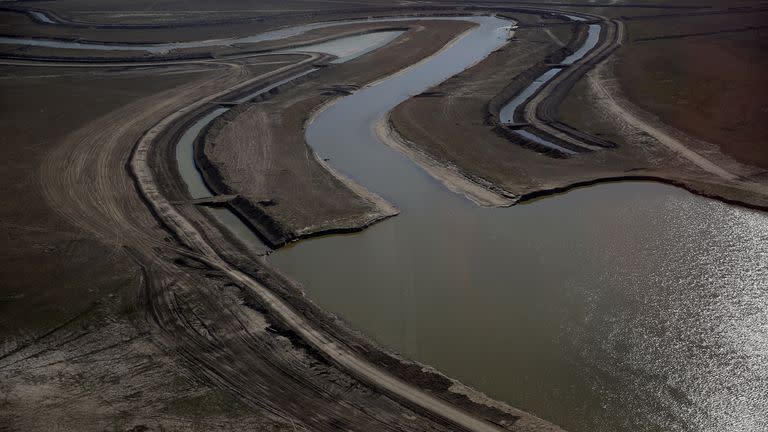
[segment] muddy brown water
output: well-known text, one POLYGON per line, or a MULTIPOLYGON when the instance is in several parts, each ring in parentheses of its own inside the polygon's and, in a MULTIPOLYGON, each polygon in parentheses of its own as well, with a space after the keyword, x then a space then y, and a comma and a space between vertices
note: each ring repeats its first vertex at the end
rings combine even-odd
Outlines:
POLYGON ((408 160, 376 139, 372 126, 397 104, 466 68, 504 42, 496 28, 509 23, 493 18, 477 18, 481 26, 431 59, 343 99, 320 114, 307 128, 307 142, 337 169, 396 205, 403 213, 357 234, 332 236, 303 241, 271 254, 268 261, 302 284, 309 297, 387 347, 432 366, 496 398, 532 412, 572 431, 690 431, 765 430, 768 404, 768 215, 699 197, 669 186, 651 183, 617 183, 591 187, 505 209, 484 209, 453 193, 408 160))

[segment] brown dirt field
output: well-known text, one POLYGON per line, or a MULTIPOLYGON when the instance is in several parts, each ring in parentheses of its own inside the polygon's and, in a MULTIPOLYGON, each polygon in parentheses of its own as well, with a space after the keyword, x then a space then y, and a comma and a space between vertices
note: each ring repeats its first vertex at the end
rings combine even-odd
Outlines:
POLYGON ((96 17, 103 18, 95 22, 121 22, 134 21, 140 23, 145 23, 151 19, 153 13, 157 14, 182 12, 181 17, 174 17, 174 21, 189 19, 184 13, 192 15, 217 14, 249 14, 258 15, 271 12, 308 11, 335 9, 353 9, 360 6, 380 5, 389 6, 389 2, 382 0, 292 0, 288 2, 277 0, 261 0, 256 4, 247 0, 229 0, 221 1, 199 0, 172 0, 159 3, 151 0, 140 0, 128 4, 117 1, 66 0, 41 7, 50 10, 67 17, 80 18, 90 15, 96 17))
MULTIPOLYGON (((116 51, 68 49, 0 44, 0 55, 12 56, 12 58, 33 58, 52 59, 63 61, 70 59, 80 61, 87 59, 92 61, 105 60, 115 61, 119 60, 132 61, 159 61, 165 59, 222 59, 275 50, 294 47, 321 42, 331 39, 353 35, 378 29, 391 28, 391 25, 365 23, 344 25, 339 27, 316 29, 296 36, 270 41, 266 41, 253 44, 239 44, 231 46, 223 46, 179 49, 163 54, 155 54, 140 50, 132 51, 116 51)), ((263 30, 257 30, 250 34, 259 34, 263 30)))
POLYGON ((358 87, 399 70, 436 51, 456 35, 468 28, 469 24, 461 22, 435 21, 407 24, 415 26, 390 46, 340 65, 326 67, 313 79, 286 90, 274 97, 258 103, 244 105, 215 121, 212 127, 214 133, 205 139, 205 156, 217 168, 228 193, 239 193, 252 203, 274 199, 269 205, 261 206, 262 210, 281 225, 288 233, 288 239, 311 235, 322 232, 357 229, 392 213, 388 210, 378 208, 376 204, 349 189, 327 170, 304 141, 303 125, 316 108, 341 94, 330 90, 339 86, 358 87))
POLYGON ((227 86, 247 76, 214 66, 205 74, 180 75, 141 71, 120 73, 91 71, 76 77, 69 69, 57 80, 54 69, 14 68, 20 78, 7 82, 4 103, 14 140, 2 147, 15 179, 4 207, 3 221, 9 235, 3 246, 4 331, 0 363, 0 389, 4 395, 0 425, 11 430, 126 430, 136 427, 170 430, 292 430, 303 427, 324 430, 341 425, 363 429, 374 429, 403 422, 419 430, 446 430, 365 387, 320 359, 264 313, 261 306, 212 269, 176 254, 176 248, 136 195, 124 165, 137 138, 160 116, 219 86, 227 86), (86 109, 72 110, 71 100, 76 99, 86 109), (50 416, 39 417, 40 408, 52 411, 50 416), (31 121, 48 127, 29 127, 31 121), (47 73, 47 77, 34 78, 35 73, 47 73))
MULTIPOLYGON (((664 39, 631 43, 620 51, 616 71, 624 92, 631 101, 651 113, 656 115, 664 122, 692 136, 719 146, 722 152, 741 162, 768 169, 768 88, 764 78, 768 70, 768 29, 761 31, 751 31, 672 39, 664 39)), ((732 28, 739 28, 733 20, 717 22, 687 19, 684 23, 673 21, 658 22, 651 28, 637 24, 630 26, 630 38, 651 37, 658 35, 681 34, 732 28)), ((740 15, 739 26, 768 25, 768 15, 740 15)))
MULTIPOLYGON (((2 315, 0 365, 0 390, 4 396, 0 425, 11 430, 43 430, 55 427, 64 430, 124 430, 141 426, 171 430, 294 430, 289 421, 278 419, 269 403, 246 403, 210 380, 202 380, 178 353, 184 336, 160 331, 146 320, 144 302, 163 304, 160 295, 143 297, 150 273, 153 287, 175 286, 169 294, 176 315, 205 324, 210 331, 226 324, 221 321, 222 310, 242 308, 242 299, 236 290, 227 295, 227 284, 192 262, 171 268, 160 259, 151 273, 141 270, 143 242, 165 236, 130 188, 104 190, 98 186, 104 174, 117 183, 132 184, 123 165, 134 141, 156 117, 151 113, 141 114, 146 105, 167 111, 170 97, 186 87, 186 98, 193 97, 211 77, 222 85, 231 80, 211 72, 185 74, 159 73, 156 69, 132 71, 89 70, 78 74, 69 69, 43 68, 3 68, 13 79, 1 80, 6 140, 2 145, 4 170, 12 181, 3 191, 7 203, 2 210, 2 315), (212 305, 189 286, 199 286, 219 292, 218 305, 212 305), (131 224, 142 227, 144 240, 135 237, 131 224), (110 145, 124 150, 110 158, 110 145), (128 212, 122 224, 113 219, 123 212, 128 212), (40 408, 51 410, 51 416, 39 417, 40 408), (120 119, 137 122, 125 129, 120 119), (71 100, 77 100, 81 109, 72 109, 71 100), (111 199, 124 202, 114 208, 111 199)), ((302 400, 301 392, 291 384, 303 375, 305 380, 322 370, 310 355, 263 330, 251 344, 262 348, 261 365, 242 366, 252 374, 251 387, 257 378, 269 393, 258 397, 278 404, 281 385, 293 400, 302 400), (282 357, 288 365, 277 371, 270 356, 282 357), (259 379, 251 372, 265 372, 259 379)), ((325 379, 347 380, 330 370, 318 384, 300 384, 309 391, 303 404, 322 412, 311 389, 322 388, 331 393, 335 385, 325 379)), ((264 328, 267 318, 246 308, 243 312, 252 330, 264 328)), ((333 418, 350 419, 349 415, 338 412, 333 418)), ((237 334, 230 327, 225 334, 237 334)))
MULTIPOLYGON (((4 127, 1 164, 7 181, 0 191, 6 203, 0 210, 0 395, 0 430, 251 430, 280 431, 346 429, 444 431, 453 428, 357 380, 310 347, 238 281, 186 246, 142 200, 127 167, 135 143, 157 122, 201 99, 280 65, 248 65, 231 61, 167 67, 84 69, 3 67, 0 79, 0 122, 4 127)), ((674 179, 709 190, 711 180, 633 130, 615 133, 623 148, 562 160, 552 159, 518 146, 494 134, 481 119, 488 117, 487 105, 513 75, 557 45, 565 32, 525 29, 518 37, 531 43, 508 47, 441 87, 442 97, 416 98, 402 105, 402 117, 394 120, 403 133, 438 156, 520 194, 606 176, 675 174, 674 179)), ((279 194, 276 218, 301 210, 304 220, 292 219, 298 233, 329 198, 316 193, 308 213, 301 189, 322 177, 354 206, 360 199, 328 174, 303 141, 302 124, 315 107, 339 95, 337 85, 361 85, 434 51, 461 27, 443 21, 398 41, 413 57, 397 49, 382 50, 321 72, 317 78, 280 93, 277 97, 237 110, 246 121, 221 122, 219 134, 240 147, 267 140, 272 161, 263 164, 267 181, 254 186, 252 199, 279 194), (285 185, 283 168, 306 174, 285 185), (264 135, 252 134, 252 126, 263 126, 264 135)), ((204 208, 179 204, 179 211, 191 220, 219 255, 288 302, 301 316, 374 365, 479 417, 516 426, 521 411, 492 409, 451 391, 453 380, 385 352, 306 300, 298 288, 213 226, 204 208)), ((245 25, 222 29, 135 31, 129 37, 218 34, 243 30, 245 25)), ((170 199, 183 199, 182 185, 168 166, 154 167, 170 199)), ((96 3, 91 0, 74 0, 54 4, 87 16, 96 3)), ((180 123, 158 140, 168 155, 180 123)), ((253 173, 234 170, 245 184, 253 173)), ((121 38, 129 33, 117 29, 109 37, 121 38)), ((605 112, 587 108, 580 111, 607 116, 605 112)), ((223 156, 232 165, 236 151, 223 156)), ((108 14, 118 4, 103 3, 108 14)), ((241 1, 219 3, 234 8, 241 1)), ((304 1, 296 7, 314 7, 304 1)))
MULTIPOLYGON (((313 22, 332 21, 350 19, 364 19, 369 17, 411 14, 413 10, 390 4, 347 5, 343 7, 330 8, 321 6, 325 3, 317 2, 314 8, 293 12, 263 15, 243 13, 233 21, 217 22, 215 18, 204 16, 201 21, 197 21, 188 25, 172 23, 159 23, 147 28, 126 26, 116 26, 96 27, 88 25, 45 25, 38 23, 22 14, 0 11, 1 16, 9 18, 14 24, 4 27, 3 35, 66 39, 78 39, 88 41, 141 43, 149 43, 163 41, 192 41, 252 35, 283 27, 313 22)), ((143 17, 138 24, 143 25, 147 24, 147 20, 143 17)))

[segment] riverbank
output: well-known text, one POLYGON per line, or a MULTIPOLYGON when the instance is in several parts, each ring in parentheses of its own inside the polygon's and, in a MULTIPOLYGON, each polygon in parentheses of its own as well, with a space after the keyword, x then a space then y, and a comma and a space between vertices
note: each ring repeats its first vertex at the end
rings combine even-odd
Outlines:
MULTIPOLYGON (((711 406, 722 399, 700 389, 720 389, 717 377, 729 375, 731 360, 697 364, 692 374, 679 350, 704 357, 711 351, 697 349, 703 336, 719 347, 721 333, 706 324, 720 322, 711 313, 733 308, 711 309, 711 302, 693 301, 685 317, 696 317, 698 324, 678 318, 658 328, 658 316, 667 317, 679 306, 668 299, 678 294, 681 299, 721 290, 725 299, 738 290, 737 303, 761 304, 762 269, 753 266, 764 248, 752 244, 748 253, 732 238, 751 239, 764 224, 766 215, 708 200, 659 184, 619 183, 586 189, 508 209, 484 209, 447 190, 409 160, 371 136, 370 129, 394 107, 478 61, 460 54, 479 51, 468 36, 436 59, 348 95, 318 116, 307 128, 306 140, 318 153, 328 155, 333 165, 399 205, 403 213, 356 235, 320 237, 276 251, 266 259, 302 282, 313 299, 351 321, 359 329, 425 363, 433 364, 517 406, 524 406, 575 430, 659 430, 703 424, 690 408, 707 405, 720 424, 728 424, 730 411, 711 406), (655 292, 652 308, 645 304, 651 291, 655 292), (472 367, 477 358, 483 358, 483 368, 472 367), (668 331, 686 336, 670 339, 668 331)), ((759 411, 728 397, 746 414, 744 423, 759 421, 759 411)), ((498 40, 486 40, 484 55, 497 47, 498 40)), ((760 373, 756 367, 745 373, 745 382, 760 373)))
MULTIPOLYGON (((579 143, 585 137, 593 150, 585 151, 549 134, 544 135, 565 148, 580 152, 574 155, 563 154, 512 134, 498 123, 498 111, 508 95, 518 92, 568 51, 551 42, 548 54, 530 62, 535 73, 523 70, 508 86, 502 78, 514 66, 508 64, 526 54, 524 50, 515 51, 514 44, 499 53, 508 52, 507 63, 494 59, 494 54, 477 66, 429 90, 429 97, 412 98, 393 110, 389 123, 402 142, 433 160, 462 174, 461 179, 474 181, 479 187, 499 191, 518 200, 555 193, 580 185, 631 178, 657 179, 705 196, 758 209, 768 208, 768 193, 754 176, 754 170, 739 170, 735 176, 723 178, 680 156, 675 149, 647 136, 636 127, 621 139, 610 140, 616 134, 604 134, 589 125, 602 121, 611 109, 595 112, 583 107, 590 104, 582 98, 578 103, 571 96, 558 111, 560 104, 581 75, 569 76, 567 82, 555 85, 555 92, 548 100, 544 94, 532 98, 533 102, 544 101, 541 107, 526 110, 526 118, 519 118, 524 129, 535 116, 544 116, 542 126, 559 128, 557 133, 568 132, 579 143), (439 119, 428 113, 440 112, 439 119), (485 118, 482 123, 472 119, 485 118)), ((540 29, 522 28, 516 31, 516 39, 532 41, 544 36, 540 29)), ((607 55, 600 55, 587 66, 581 67, 580 74, 584 74, 590 67, 605 61, 607 55)), ((573 38, 568 46, 577 46, 579 38, 573 38)), ((606 96, 594 95, 598 100, 606 96)))
MULTIPOLYGON (((168 153, 167 148, 175 143, 162 128, 151 132, 139 144, 131 165, 144 194, 156 210, 156 214, 165 221, 180 241, 204 253, 215 267, 229 274, 245 272, 237 278, 243 282, 243 295, 250 299, 246 303, 269 314, 274 331, 296 342, 303 341, 309 351, 334 363, 341 362, 346 371, 350 369, 359 378, 371 382, 380 391, 393 396, 420 412, 435 403, 440 406, 446 402, 487 420, 491 423, 463 423, 464 413, 455 418, 451 408, 435 408, 431 415, 440 423, 439 417, 443 416, 473 430, 495 430, 499 427, 510 430, 560 430, 543 421, 523 412, 489 400, 480 394, 423 365, 404 360, 374 345, 361 335, 351 331, 338 318, 323 311, 308 301, 296 286, 257 258, 233 244, 217 230, 204 229, 211 220, 193 206, 173 206, 168 204, 183 198, 173 194, 171 183, 179 184, 179 176, 158 167, 167 157, 147 157, 154 142, 160 145, 159 154, 168 153), (360 356, 403 382, 395 387, 385 384, 391 379, 361 376, 360 361, 353 359, 360 356), (329 337, 340 347, 328 351, 328 342, 317 343, 318 336, 322 339, 329 337), (146 176, 145 160, 155 165, 153 179, 146 176), (422 387, 428 389, 429 397, 420 396, 422 387), (157 184, 165 191, 159 194, 153 184, 157 184), (394 390, 404 386, 405 396, 394 390)), ((170 117, 158 126, 184 124, 170 117)), ((221 97, 214 94, 207 99, 221 97)))
MULTIPOLYGON (((37 271, 58 265, 63 256, 77 278, 89 274, 98 290, 88 297, 79 292, 83 285, 58 276, 40 282, 43 291, 63 292, 55 282, 66 284, 83 303, 85 311, 70 301, 73 311, 66 310, 31 330, 33 337, 19 339, 18 344, 4 343, 0 358, 0 381, 7 409, 0 417, 2 424, 27 430, 46 429, 53 423, 65 430, 101 430, 105 427, 138 428, 249 430, 268 428, 278 431, 293 431, 296 426, 324 430, 343 424, 354 429, 373 430, 390 427, 430 431, 453 430, 432 415, 413 410, 348 374, 307 345, 303 338, 269 312, 264 300, 249 292, 195 251, 156 213, 151 213, 136 193, 136 184, 124 169, 135 143, 156 123, 179 110, 194 115, 189 107, 203 94, 213 95, 281 66, 272 64, 250 76, 246 67, 211 65, 212 73, 183 80, 183 75, 168 73, 168 79, 152 81, 147 96, 127 102, 114 97, 115 106, 104 105, 104 93, 94 94, 94 114, 106 109, 109 114, 76 122, 74 131, 65 115, 55 131, 65 130, 63 143, 52 138, 41 162, 33 158, 28 172, 40 173, 43 187, 40 212, 61 215, 51 229, 66 227, 79 241, 52 242, 54 248, 33 261, 37 271), (113 265, 105 276, 89 273, 80 266, 103 265, 100 258, 113 265), (33 414, 43 405, 57 413, 44 419, 33 414), (70 253, 87 259, 72 262, 70 253)), ((420 377, 435 389, 458 388, 456 384, 433 373, 420 372, 424 367, 403 361, 402 376, 420 377)), ((239 256, 256 280, 266 280, 279 290, 279 280, 246 250, 239 256)), ((525 424, 529 416, 487 411, 494 422, 525 424)), ((28 303, 34 312, 41 300, 25 289, 17 300, 2 303, 4 308, 28 303)), ((118 82, 141 84, 147 81, 144 71, 117 71, 118 82)), ((20 226, 21 244, 29 257, 36 237, 20 226)), ((206 228, 204 238, 215 237, 217 232, 202 215, 193 221, 206 228)), ((48 66, 41 79, 53 85, 67 79, 67 72, 55 81, 48 66)), ((206 214, 206 209, 176 203, 183 213, 206 214)), ((115 72, 92 72, 83 88, 92 89, 97 77, 115 72)), ((236 256, 231 240, 222 236, 221 248, 236 256)), ((302 293, 293 290, 298 307, 309 308, 302 293)), ((73 112, 64 106, 47 105, 54 113, 73 112)), ((469 412, 485 412, 482 406, 465 402, 469 412)), ((49 91, 45 97, 59 97, 63 92, 49 91)), ((445 391, 459 401, 466 397, 445 391)), ((36 82, 27 74, 32 89, 36 82)), ((27 277, 19 279, 21 290, 27 277)))

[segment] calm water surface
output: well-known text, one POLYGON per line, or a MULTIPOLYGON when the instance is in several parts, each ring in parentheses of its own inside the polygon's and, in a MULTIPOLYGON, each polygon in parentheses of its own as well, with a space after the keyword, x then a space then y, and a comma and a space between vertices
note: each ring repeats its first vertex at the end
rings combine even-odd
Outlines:
POLYGON ((359 234, 326 237, 301 242, 270 255, 269 261, 303 284, 310 297, 386 346, 431 365, 495 397, 532 412, 573 431, 682 431, 765 430, 768 394, 768 215, 704 199, 665 185, 646 183, 617 183, 585 189, 507 209, 483 209, 450 192, 402 156, 377 141, 371 127, 398 103, 465 68, 504 42, 498 27, 508 22, 481 17, 479 28, 439 55, 385 81, 344 98, 318 116, 307 130, 307 142, 336 168, 397 205, 403 213, 359 234))

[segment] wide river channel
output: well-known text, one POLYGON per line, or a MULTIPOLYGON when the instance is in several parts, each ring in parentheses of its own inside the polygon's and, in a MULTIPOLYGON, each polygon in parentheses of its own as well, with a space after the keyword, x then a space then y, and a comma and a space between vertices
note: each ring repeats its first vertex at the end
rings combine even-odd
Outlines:
MULTIPOLYGON (((676 188, 654 183, 616 183, 586 188, 505 209, 483 208, 448 190, 405 157, 377 140, 373 126, 398 104, 476 63, 506 42, 508 21, 492 17, 460 18, 480 24, 455 43, 429 59, 338 101, 318 115, 306 130, 307 142, 338 170, 395 204, 402 213, 360 233, 305 240, 270 254, 268 261, 302 284, 310 298, 387 347, 436 368, 496 398, 536 414, 571 431, 679 431, 768 430, 768 215, 699 197, 676 188)), ((192 164, 191 143, 205 124, 226 110, 222 107, 201 120, 179 141, 179 165, 194 197, 210 195, 192 164)), ((215 216, 257 250, 260 243, 229 211, 218 209, 215 216)), ((357 54, 380 47, 391 35, 361 37, 357 54)), ((353 58, 355 45, 344 39, 330 48, 353 58)), ((290 36, 298 31, 280 30, 290 36)))
POLYGON ((315 151, 342 172, 396 205, 403 213, 357 234, 330 236, 300 242, 268 256, 271 263, 301 283, 311 298, 382 344, 412 358, 429 364, 496 398, 532 412, 571 431, 687 431, 765 430, 768 394, 768 215, 698 197, 676 188, 652 183, 617 183, 587 188, 506 209, 481 208, 447 189, 399 153, 379 142, 372 127, 400 102, 456 74, 506 42, 507 21, 486 17, 472 19, 480 25, 453 45, 428 60, 344 98, 321 113, 309 126, 305 137, 315 151))

